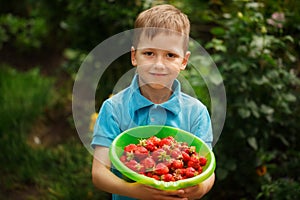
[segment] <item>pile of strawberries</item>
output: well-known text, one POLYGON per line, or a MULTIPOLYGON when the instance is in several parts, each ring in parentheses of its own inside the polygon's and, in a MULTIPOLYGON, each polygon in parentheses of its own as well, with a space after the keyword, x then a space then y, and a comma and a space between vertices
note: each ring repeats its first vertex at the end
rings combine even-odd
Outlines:
POLYGON ((159 138, 153 135, 151 138, 145 139, 140 140, 138 144, 130 144, 124 147, 124 152, 120 158, 120 159, 127 167, 136 172, 155 179, 160 180, 167 182, 181 180, 193 177, 201 173, 202 173, 203 167, 207 164, 207 159, 203 156, 199 155, 196 151, 195 146, 189 146, 184 142, 179 142, 174 139, 174 137, 170 136, 163 138, 159 138))

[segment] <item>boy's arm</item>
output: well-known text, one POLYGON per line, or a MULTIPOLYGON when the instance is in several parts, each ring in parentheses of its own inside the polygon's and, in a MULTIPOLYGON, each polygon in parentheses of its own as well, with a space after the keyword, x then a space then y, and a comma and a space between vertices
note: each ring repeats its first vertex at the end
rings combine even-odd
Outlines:
POLYGON ((130 183, 123 180, 118 177, 110 171, 110 166, 111 166, 108 154, 109 149, 107 147, 103 147, 97 146, 95 150, 92 168, 92 176, 93 184, 99 189, 110 193, 117 194, 134 198, 148 200, 188 200, 184 197, 179 197, 179 195, 182 195, 184 191, 183 190, 171 191, 164 191, 153 188, 142 184, 136 183, 130 183))
POLYGON ((109 160, 108 153, 109 149, 106 147, 102 147, 98 146, 95 150, 92 168, 92 180, 94 185, 98 188, 104 191, 111 193, 116 193, 116 191, 120 191, 117 193, 122 193, 122 189, 126 188, 125 184, 127 183, 123 180, 114 175, 110 170, 111 165, 109 160))

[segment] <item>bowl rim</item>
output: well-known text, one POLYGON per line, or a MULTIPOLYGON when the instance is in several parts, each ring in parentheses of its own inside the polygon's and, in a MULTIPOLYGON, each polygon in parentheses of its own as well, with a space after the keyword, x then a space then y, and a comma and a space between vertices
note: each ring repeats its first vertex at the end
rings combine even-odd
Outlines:
POLYGON ((134 181, 144 184, 150 185, 158 189, 169 190, 174 190, 194 185, 199 184, 207 179, 213 174, 216 167, 216 160, 213 152, 205 142, 200 138, 196 136, 191 133, 176 127, 167 126, 163 125, 145 125, 143 126, 139 126, 128 129, 118 135, 113 141, 109 148, 109 154, 110 160, 112 164, 112 167, 119 171, 122 175, 123 174, 134 181), (130 169, 122 163, 118 156, 113 147, 115 147, 117 142, 119 138, 131 131, 137 129, 142 129, 145 128, 163 128, 175 130, 189 135, 202 143, 208 151, 207 155, 210 154, 210 160, 209 164, 204 171, 200 174, 194 177, 186 179, 176 181, 172 182, 167 182, 154 179, 137 173, 130 169))

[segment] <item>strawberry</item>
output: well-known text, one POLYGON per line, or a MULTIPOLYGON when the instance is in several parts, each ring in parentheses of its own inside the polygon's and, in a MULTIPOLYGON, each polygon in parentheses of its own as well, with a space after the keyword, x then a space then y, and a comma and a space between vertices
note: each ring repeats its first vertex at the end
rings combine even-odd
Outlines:
POLYGON ((139 174, 144 174, 145 173, 145 169, 144 165, 138 163, 135 167, 135 171, 141 173, 139 174))
POLYGON ((151 136, 151 137, 147 139, 148 141, 152 142, 153 145, 157 147, 158 147, 161 140, 161 139, 155 136, 151 136))
POLYGON ((190 159, 190 155, 188 153, 184 152, 182 152, 182 158, 184 162, 188 162, 190 159))
POLYGON ((185 172, 185 176, 188 178, 194 177, 194 176, 198 175, 198 173, 193 167, 190 167, 186 168, 185 172))
POLYGON ((127 160, 125 155, 123 155, 120 157, 120 161, 123 163, 125 163, 127 160))
POLYGON ((155 174, 153 174, 152 177, 153 178, 157 180, 161 180, 161 177, 155 174))
POLYGON ((172 164, 175 159, 173 159, 169 157, 164 161, 163 162, 170 170, 172 166, 172 164))
POLYGON ((169 168, 163 163, 158 163, 155 167, 154 172, 156 173, 154 174, 160 175, 167 174, 169 172, 169 168))
POLYGON ((136 148, 137 146, 134 144, 130 144, 126 146, 125 145, 124 152, 133 152, 136 148))
POLYGON ((141 160, 145 158, 149 155, 148 151, 145 147, 141 146, 137 146, 135 150, 134 149, 134 154, 135 158, 138 158, 136 159, 141 160))
POLYGON ((136 165, 139 163, 135 160, 131 160, 125 163, 125 165, 130 169, 134 171, 136 171, 136 165))
POLYGON ((201 174, 203 171, 203 169, 201 165, 197 170, 198 174, 201 174))
POLYGON ((184 164, 182 160, 174 160, 172 163, 172 168, 175 169, 180 169, 184 167, 184 164))
POLYGON ((175 179, 172 174, 167 173, 167 174, 162 175, 161 178, 163 181, 168 182, 175 181, 175 179))
POLYGON ((198 169, 200 166, 200 162, 198 157, 196 156, 192 156, 188 162, 187 165, 189 167, 193 167, 194 169, 198 169))
POLYGON ((207 162, 207 159, 203 156, 199 156, 199 161, 201 166, 205 166, 207 162))
POLYGON ((148 172, 150 173, 148 173, 145 175, 151 178, 153 178, 157 180, 161 180, 161 177, 155 174, 148 172))
POLYGON ((152 171, 155 166, 156 163, 155 162, 151 157, 148 157, 141 161, 141 164, 143 164, 147 172, 148 171, 152 171))
POLYGON ((143 174, 145 172, 145 168, 144 165, 140 164, 135 160, 133 160, 133 159, 125 163, 126 166, 132 170, 139 173, 143 174))
POLYGON ((177 148, 171 151, 171 157, 175 159, 181 159, 182 157, 182 153, 179 148, 177 148))
POLYGON ((194 146, 190 146, 189 148, 185 149, 185 152, 189 154, 190 155, 194 154, 196 151, 196 147, 194 146))
POLYGON ((183 180, 184 179, 182 175, 179 173, 180 174, 174 173, 173 176, 176 182, 178 180, 183 180))
POLYGON ((162 147, 165 145, 168 146, 172 146, 173 143, 174 145, 175 140, 172 136, 168 136, 168 137, 161 139, 160 143, 159 141, 159 146, 162 147))
POLYGON ((186 173, 186 169, 184 168, 179 168, 181 169, 177 169, 173 172, 176 174, 178 174, 182 176, 183 177, 184 177, 186 173))
POLYGON ((139 145, 144 146, 147 150, 151 152, 155 150, 156 148, 157 150, 157 145, 156 147, 152 141, 147 139, 148 140, 144 139, 142 140, 140 140, 139 145))
POLYGON ((160 148, 159 148, 157 149, 156 150, 152 152, 152 157, 156 162, 160 162, 165 161, 170 158, 170 156, 166 154, 168 153, 164 150, 160 148))

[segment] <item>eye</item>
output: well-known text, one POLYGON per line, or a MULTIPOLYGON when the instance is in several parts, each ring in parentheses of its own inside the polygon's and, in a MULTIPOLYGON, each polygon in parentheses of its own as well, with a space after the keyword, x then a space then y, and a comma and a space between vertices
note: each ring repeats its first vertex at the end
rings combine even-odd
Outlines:
POLYGON ((154 53, 150 51, 147 51, 143 52, 144 55, 149 56, 153 56, 154 54, 154 53))
POLYGON ((168 53, 167 56, 167 57, 171 58, 175 58, 178 57, 176 54, 172 53, 168 53))

